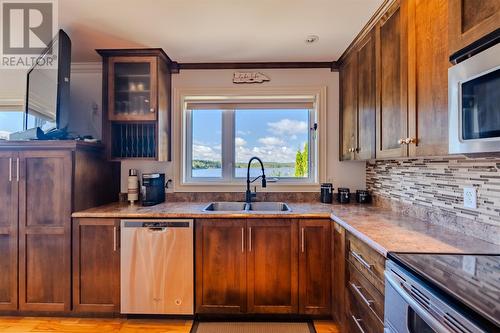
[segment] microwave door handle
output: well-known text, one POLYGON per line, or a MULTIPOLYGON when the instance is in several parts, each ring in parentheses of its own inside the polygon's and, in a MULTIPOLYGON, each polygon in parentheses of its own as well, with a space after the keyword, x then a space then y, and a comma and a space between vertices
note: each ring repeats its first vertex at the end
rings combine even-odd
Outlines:
POLYGON ((387 272, 385 272, 385 279, 394 289, 422 319, 434 330, 438 333, 447 333, 450 331, 446 328, 430 314, 421 306, 417 303, 401 284, 394 280, 394 278, 387 272))

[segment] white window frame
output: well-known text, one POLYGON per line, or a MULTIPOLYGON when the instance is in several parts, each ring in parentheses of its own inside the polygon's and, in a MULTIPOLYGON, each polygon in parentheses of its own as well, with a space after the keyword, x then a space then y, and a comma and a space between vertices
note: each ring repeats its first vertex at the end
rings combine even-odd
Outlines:
MULTIPOLYGON (((192 182, 187 177, 186 166, 187 160, 186 152, 187 142, 186 119, 187 102, 197 98, 201 100, 214 99, 231 99, 240 97, 250 98, 257 97, 265 97, 271 100, 286 97, 306 96, 313 97, 315 101, 314 106, 315 121, 318 125, 316 136, 315 149, 310 149, 309 154, 314 157, 311 167, 314 178, 311 182, 300 178, 290 182, 283 178, 277 182, 268 184, 266 191, 271 192, 288 192, 318 191, 320 182, 326 180, 327 140, 326 128, 327 122, 326 86, 268 87, 263 88, 246 86, 242 88, 238 87, 224 88, 188 88, 182 87, 174 88, 173 97, 173 132, 174 142, 182 142, 173 146, 174 154, 174 162, 172 166, 174 178, 173 190, 177 192, 189 192, 193 191, 204 192, 231 192, 242 191, 246 179, 236 179, 236 182, 224 182, 219 178, 208 181, 199 182, 195 177, 192 182)), ((230 140, 232 147, 222 148, 234 150, 234 141, 230 140)), ((224 169, 232 171, 232 167, 224 169)))
MULTIPOLYGON (((236 111, 244 108, 222 110, 221 129, 222 127, 221 143, 222 177, 192 177, 192 150, 193 146, 192 137, 192 110, 187 108, 184 110, 185 116, 185 144, 184 148, 185 156, 183 174, 185 183, 194 184, 198 183, 243 184, 247 181, 245 177, 236 177, 234 168, 236 155, 235 138, 236 140, 235 125, 236 111)), ((309 130, 308 135, 308 164, 309 170, 308 177, 303 177, 299 178, 293 177, 267 177, 268 181, 272 183, 294 184, 298 183, 305 184, 315 184, 317 177, 317 163, 316 159, 317 153, 317 145, 316 134, 313 128, 314 124, 318 124, 316 108, 308 109, 308 126, 309 130)))

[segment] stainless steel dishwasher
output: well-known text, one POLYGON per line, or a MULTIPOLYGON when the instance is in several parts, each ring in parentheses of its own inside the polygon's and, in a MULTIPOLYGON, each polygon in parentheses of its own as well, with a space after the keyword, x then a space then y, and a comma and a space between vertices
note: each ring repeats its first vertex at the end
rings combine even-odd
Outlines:
POLYGON ((121 313, 128 314, 194 314, 194 309, 194 266, 193 253, 194 249, 193 238, 193 220, 175 219, 177 220, 121 220, 121 313))

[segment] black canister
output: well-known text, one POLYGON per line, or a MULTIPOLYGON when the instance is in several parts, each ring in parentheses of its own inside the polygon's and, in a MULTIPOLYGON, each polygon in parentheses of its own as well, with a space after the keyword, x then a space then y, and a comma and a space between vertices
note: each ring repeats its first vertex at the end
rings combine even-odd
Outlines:
POLYGON ((371 201, 371 196, 368 190, 357 190, 356 193, 356 202, 362 204, 370 203, 371 201))
POLYGON ((321 192, 320 199, 322 203, 332 203, 333 199, 333 185, 330 183, 324 183, 322 184, 321 185, 321 192))
POLYGON ((348 188, 338 188, 338 190, 337 201, 340 203, 349 203, 350 201, 350 189, 348 188))

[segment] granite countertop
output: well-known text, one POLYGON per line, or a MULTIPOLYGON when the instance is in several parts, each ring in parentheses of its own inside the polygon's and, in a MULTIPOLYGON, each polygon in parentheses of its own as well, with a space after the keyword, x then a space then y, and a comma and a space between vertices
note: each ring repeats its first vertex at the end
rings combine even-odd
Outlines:
POLYGON ((76 218, 177 218, 277 218, 308 218, 329 219, 332 211, 332 204, 310 203, 287 203, 291 210, 288 212, 261 212, 257 211, 243 212, 203 212, 202 209, 210 203, 206 202, 166 202, 155 206, 145 207, 138 205, 130 205, 126 203, 114 203, 89 209, 71 214, 76 218))
POLYGON ((201 211, 209 202, 167 202, 149 207, 143 207, 139 205, 129 205, 125 203, 114 203, 73 213, 72 217, 79 218, 200 218, 308 218, 326 219, 331 218, 342 226, 349 232, 364 241, 383 256, 387 256, 387 252, 444 253, 500 254, 500 246, 477 239, 444 227, 414 218, 401 215, 400 213, 370 205, 346 204, 296 203, 288 202, 291 212, 205 212, 201 211))
POLYGON ((388 252, 423 253, 441 253, 458 254, 462 253, 477 254, 500 254, 500 245, 496 245, 432 223, 415 218, 404 216, 397 212, 372 206, 348 205, 333 207, 331 218, 352 234, 365 242, 385 257, 388 252))

